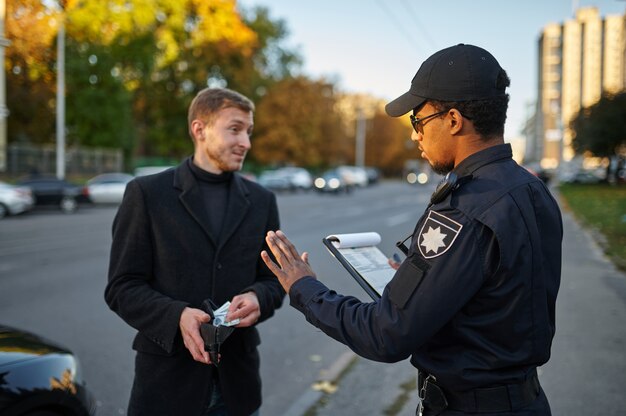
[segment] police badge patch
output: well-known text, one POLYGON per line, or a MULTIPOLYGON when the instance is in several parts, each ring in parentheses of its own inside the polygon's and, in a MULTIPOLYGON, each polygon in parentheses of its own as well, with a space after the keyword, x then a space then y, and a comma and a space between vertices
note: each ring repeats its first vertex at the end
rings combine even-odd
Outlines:
POLYGON ((454 221, 447 217, 434 211, 429 211, 428 216, 421 228, 418 238, 418 247, 420 252, 424 258, 429 259, 442 255, 451 247, 463 226, 459 223, 454 221))

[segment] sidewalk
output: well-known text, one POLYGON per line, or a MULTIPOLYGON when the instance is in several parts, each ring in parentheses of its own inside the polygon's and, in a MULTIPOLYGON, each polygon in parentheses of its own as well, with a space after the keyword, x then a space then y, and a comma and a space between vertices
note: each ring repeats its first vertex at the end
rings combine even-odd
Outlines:
MULTIPOLYGON (((626 323, 626 274, 619 272, 604 256, 589 234, 580 227, 568 212, 563 212, 564 232, 562 281, 557 304, 557 331, 553 344, 551 360, 539 370, 541 384, 549 398, 554 416, 563 416, 581 413, 608 416, 624 415, 626 411, 626 323)), ((415 385, 415 370, 408 361, 389 365, 365 360, 347 351, 329 371, 321 375, 322 381, 303 394, 283 416, 304 416, 379 415, 414 415, 417 404, 415 385)))

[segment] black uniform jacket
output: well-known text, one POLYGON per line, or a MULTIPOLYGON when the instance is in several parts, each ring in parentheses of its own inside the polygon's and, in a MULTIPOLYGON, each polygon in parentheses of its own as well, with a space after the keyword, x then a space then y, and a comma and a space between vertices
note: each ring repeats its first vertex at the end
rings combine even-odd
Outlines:
POLYGON ((409 253, 378 302, 365 304, 352 297, 338 295, 315 279, 307 277, 296 282, 290 290, 290 303, 306 315, 307 320, 364 357, 377 361, 394 362, 412 356, 411 361, 414 366, 435 376, 439 384, 451 390, 464 390, 518 382, 527 378, 531 370, 547 361, 555 328, 555 302, 560 281, 562 229, 560 212, 557 204, 543 183, 513 161, 510 146, 503 144, 486 149, 467 158, 454 169, 456 174, 469 180, 438 203, 429 207, 416 226, 409 253))
MULTIPOLYGON (((260 258, 260 250, 267 249, 264 239, 267 231, 280 228, 275 195, 259 185, 234 174, 231 180, 228 204, 219 242, 211 235, 208 216, 199 187, 186 161, 176 168, 159 174, 136 178, 128 184, 124 199, 114 220, 108 284, 105 293, 106 303, 124 320, 138 331, 132 347, 138 351, 134 384, 129 407, 142 414, 165 415, 199 415, 208 402, 211 388, 213 366, 195 362, 183 344, 179 329, 181 311, 187 306, 200 308, 202 301, 209 297, 218 307, 241 292, 254 291, 258 297, 261 313, 260 322, 270 317, 281 304, 284 293, 277 280, 260 258)), ((257 347, 260 342, 257 328, 252 327, 235 330, 222 346, 219 376, 222 393, 230 415, 247 415, 259 407, 261 402, 261 388, 257 347)))

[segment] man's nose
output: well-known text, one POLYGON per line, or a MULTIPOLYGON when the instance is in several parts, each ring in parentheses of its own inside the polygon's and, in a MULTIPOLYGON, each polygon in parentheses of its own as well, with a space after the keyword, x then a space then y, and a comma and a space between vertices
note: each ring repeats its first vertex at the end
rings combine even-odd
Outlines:
POLYGON ((240 145, 246 149, 247 150, 251 148, 251 135, 247 133, 244 133, 242 138, 240 141, 240 145))
POLYGON ((417 142, 421 141, 423 139, 423 135, 419 133, 414 130, 411 135, 411 139, 412 141, 417 142))

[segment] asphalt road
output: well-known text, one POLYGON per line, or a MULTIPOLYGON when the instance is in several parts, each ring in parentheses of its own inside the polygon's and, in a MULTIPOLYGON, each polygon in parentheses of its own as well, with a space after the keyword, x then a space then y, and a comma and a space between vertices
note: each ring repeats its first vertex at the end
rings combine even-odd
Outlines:
MULTIPOLYGON (((52 210, 43 210, 0 220, 0 322, 30 330, 67 345, 80 357, 86 378, 98 401, 99 416, 124 415, 132 379, 133 355, 130 346, 134 331, 109 310, 103 300, 110 241, 110 228, 116 207, 86 207, 71 216, 52 210)), ((557 329, 550 362, 540 369, 540 380, 549 398, 555 416, 580 414, 620 416, 626 414, 626 324, 626 276, 613 267, 587 233, 566 212, 562 282, 557 305, 557 329)), ((323 399, 317 415, 382 414, 402 393, 400 385, 414 378, 414 372, 406 362, 389 365, 358 359, 341 380, 336 393, 324 395, 311 389, 315 382, 326 377, 346 353, 346 347, 330 339, 304 321, 303 317, 286 303, 274 318, 260 325, 264 405, 260 412, 266 416, 300 416, 315 400, 323 399)), ((278 195, 283 229, 301 250, 309 251, 319 279, 340 292, 368 299, 363 291, 328 253, 321 243, 322 237, 331 234, 374 230, 383 236, 381 248, 387 255, 395 252, 394 242, 409 235, 426 205, 432 186, 415 187, 393 181, 346 195, 292 194, 278 195)), ((416 399, 413 395, 398 414, 413 414, 416 399)))
MULTIPOLYGON (((121 415, 125 413, 133 372, 133 353, 130 347, 134 331, 108 309, 103 299, 111 238, 110 230, 116 207, 86 206, 70 216, 52 209, 37 210, 22 216, 8 218, 0 221, 0 322, 29 330, 66 345, 79 356, 87 382, 98 400, 98 415, 121 415)), ((321 239, 329 234, 368 231, 378 231, 384 238, 380 248, 389 255, 396 251, 393 243, 409 234, 426 205, 432 186, 414 187, 398 182, 390 182, 364 189, 359 189, 348 195, 324 195, 313 193, 283 194, 278 197, 282 228, 301 250, 309 251, 312 264, 320 280, 346 294, 353 294, 366 300, 367 296, 323 247, 321 239)), ((261 352, 264 404, 261 411, 265 415, 281 415, 318 380, 321 372, 332 366, 345 351, 345 347, 325 336, 304 321, 302 316, 286 304, 273 318, 259 326, 262 338, 261 352)))

